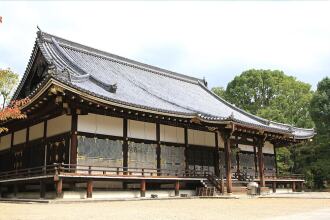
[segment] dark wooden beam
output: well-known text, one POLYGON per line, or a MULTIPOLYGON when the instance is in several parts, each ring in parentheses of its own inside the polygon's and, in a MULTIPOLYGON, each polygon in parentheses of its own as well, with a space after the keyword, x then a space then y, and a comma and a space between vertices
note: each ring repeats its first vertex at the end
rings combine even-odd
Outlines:
POLYGON ((47 146, 48 148, 47 144, 46 139, 47 141, 47 120, 45 120, 44 123, 43 134, 42 145, 43 145, 45 150, 44 159, 44 165, 46 168, 47 164, 47 146))
POLYGON ((72 110, 71 108, 72 113, 71 118, 72 116, 71 127, 71 134, 70 155, 70 164, 77 164, 77 153, 78 143, 77 132, 78 120, 78 116, 74 107, 72 110))
POLYGON ((157 141, 156 147, 156 151, 157 167, 157 175, 159 176, 161 175, 160 171, 161 167, 161 153, 160 136, 160 125, 158 122, 156 125, 156 143, 157 141))
POLYGON ((232 178, 231 161, 231 150, 230 145, 231 147, 231 142, 230 138, 232 134, 232 132, 228 130, 222 130, 221 133, 222 137, 224 141, 225 160, 226 172, 227 194, 228 193, 232 193, 232 178))
POLYGON ((277 185, 275 181, 273 181, 272 184, 272 189, 273 193, 277 193, 276 192, 277 185))
POLYGON ((93 180, 89 179, 87 182, 87 198, 92 198, 93 188, 93 180))
POLYGON ((277 155, 277 148, 276 144, 273 143, 274 155, 274 161, 275 165, 274 163, 275 166, 276 176, 278 176, 278 170, 277 155))
POLYGON ((254 161, 255 169, 255 178, 259 177, 258 176, 258 160, 257 155, 256 146, 253 146, 254 161))
POLYGON ((63 182, 62 178, 59 178, 56 182, 55 180, 56 195, 57 198, 63 198, 63 191, 62 193, 63 187, 63 182))
POLYGON ((128 136, 127 138, 128 134, 127 135, 128 127, 128 122, 127 118, 124 118, 123 121, 123 142, 122 146, 123 158, 123 165, 124 169, 123 167, 124 174, 127 174, 128 160, 128 136))
POLYGON ((46 185, 44 181, 41 181, 40 184, 40 198, 44 199, 46 194, 46 185))
POLYGON ((175 182, 175 196, 179 196, 179 194, 180 184, 178 180, 175 182))
POLYGON ((219 152, 218 134, 218 132, 215 132, 215 141, 214 156, 214 167, 215 167, 214 171, 216 176, 219 177, 220 177, 219 161, 220 157, 219 152))
POLYGON ((188 139, 188 128, 187 125, 184 129, 184 149, 185 165, 185 170, 189 170, 188 155, 188 146, 189 148, 188 139))
POLYGON ((145 197, 146 193, 146 180, 144 179, 141 180, 140 189, 140 195, 141 197, 145 197))
POLYGON ((264 158, 263 151, 264 143, 264 139, 258 139, 257 145, 258 151, 258 161, 259 175, 260 183, 260 187, 265 187, 264 170, 264 158))

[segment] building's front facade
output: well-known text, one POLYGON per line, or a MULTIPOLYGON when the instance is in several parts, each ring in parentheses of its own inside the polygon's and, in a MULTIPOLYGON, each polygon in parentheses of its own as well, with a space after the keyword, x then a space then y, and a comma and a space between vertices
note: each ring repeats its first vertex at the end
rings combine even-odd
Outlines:
POLYGON ((271 184, 275 191, 277 183, 292 183, 293 189, 300 180, 289 178, 281 179, 277 176, 276 155, 276 148, 305 141, 313 137, 314 133, 313 129, 302 129, 266 120, 250 114, 226 102, 207 89, 205 81, 144 64, 71 42, 40 31, 25 74, 14 96, 15 99, 29 97, 32 101, 22 108, 28 117, 23 120, 6 122, 9 132, 0 136, 0 184, 3 196, 34 188, 28 185, 40 184, 40 192, 42 196, 55 185, 57 195, 63 195, 63 187, 72 191, 87 183, 87 196, 91 198, 93 188, 128 190, 138 187, 143 197, 149 188, 154 190, 167 189, 174 183, 176 195, 179 189, 193 190, 207 177, 224 178, 226 182, 226 192, 233 192, 233 180, 248 181, 252 179, 259 182, 262 187, 271 184))

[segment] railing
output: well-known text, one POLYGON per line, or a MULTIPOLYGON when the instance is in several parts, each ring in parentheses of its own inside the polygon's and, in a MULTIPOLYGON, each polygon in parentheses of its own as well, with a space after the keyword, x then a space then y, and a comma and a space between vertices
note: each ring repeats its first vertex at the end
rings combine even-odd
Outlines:
POLYGON ((58 167, 58 165, 56 164, 51 164, 53 165, 41 166, 29 168, 12 170, 10 171, 0 172, 0 180, 18 178, 31 177, 36 176, 47 175, 51 175, 55 174, 58 167))
POLYGON ((71 164, 65 164, 55 164, 44 166, 22 169, 13 170, 0 173, 0 180, 19 178, 24 178, 36 176, 53 175, 67 174, 68 175, 89 175, 120 176, 139 176, 143 177, 147 176, 176 177, 205 177, 211 174, 209 171, 191 170, 177 170, 163 169, 128 167, 114 167, 98 166, 94 166, 71 164))

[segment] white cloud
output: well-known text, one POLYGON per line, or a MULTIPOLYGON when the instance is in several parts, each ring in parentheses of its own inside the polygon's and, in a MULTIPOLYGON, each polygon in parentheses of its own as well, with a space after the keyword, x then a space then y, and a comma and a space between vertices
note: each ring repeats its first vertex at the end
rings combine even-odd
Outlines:
POLYGON ((37 24, 45 31, 116 54, 136 59, 155 65, 184 73, 194 74, 199 77, 206 76, 210 81, 211 86, 218 84, 223 86, 237 74, 248 68, 259 68, 280 69, 314 85, 323 77, 330 74, 329 60, 330 56, 330 2, 188 2, 111 2, 63 2, 40 2, 31 3, 21 2, 0 2, 0 14, 3 18, 3 22, 0 26, 0 62, 12 67, 16 71, 23 72, 27 63, 33 45, 37 24))

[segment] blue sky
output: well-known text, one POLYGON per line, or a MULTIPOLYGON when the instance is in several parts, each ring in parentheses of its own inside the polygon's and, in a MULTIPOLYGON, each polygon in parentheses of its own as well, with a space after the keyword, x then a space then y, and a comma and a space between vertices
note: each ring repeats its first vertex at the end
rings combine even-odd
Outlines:
POLYGON ((194 1, 168 2, 164 1, 148 2, 116 2, 112 1, 90 2, 85 1, 59 2, 43 1, 31 2, 9 2, 0 2, 0 15, 2 19, 0 26, 0 69, 9 67, 18 73, 23 74, 31 53, 36 35, 37 25, 44 31, 109 52, 181 73, 201 78, 206 77, 210 87, 217 86, 226 86, 228 82, 243 71, 251 68, 276 69, 283 70, 286 74, 295 76, 299 80, 310 83, 315 90, 318 81, 326 76, 330 76, 330 1, 281 1, 277 2, 269 1, 202 2, 194 1))

